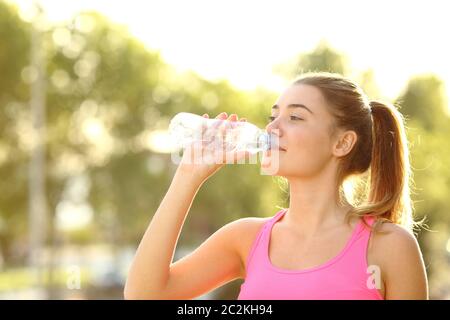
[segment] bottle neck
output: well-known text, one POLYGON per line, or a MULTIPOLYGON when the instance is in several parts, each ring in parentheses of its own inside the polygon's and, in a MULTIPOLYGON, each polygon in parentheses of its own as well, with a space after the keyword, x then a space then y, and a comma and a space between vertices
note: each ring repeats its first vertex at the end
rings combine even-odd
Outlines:
POLYGON ((258 140, 258 148, 265 151, 271 148, 271 139, 270 134, 264 131, 259 135, 258 140))

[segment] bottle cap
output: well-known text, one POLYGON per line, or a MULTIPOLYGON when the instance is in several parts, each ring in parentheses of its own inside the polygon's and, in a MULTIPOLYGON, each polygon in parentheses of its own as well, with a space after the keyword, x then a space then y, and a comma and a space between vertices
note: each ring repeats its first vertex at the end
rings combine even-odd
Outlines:
POLYGON ((258 138, 258 148, 259 148, 265 151, 269 150, 271 147, 271 141, 270 134, 266 132, 263 132, 258 138))

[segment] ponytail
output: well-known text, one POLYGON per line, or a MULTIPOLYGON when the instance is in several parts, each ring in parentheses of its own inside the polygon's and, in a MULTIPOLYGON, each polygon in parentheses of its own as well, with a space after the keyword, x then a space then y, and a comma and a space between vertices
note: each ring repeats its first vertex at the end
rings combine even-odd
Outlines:
POLYGON ((369 181, 369 192, 367 201, 368 205, 367 209, 370 209, 370 215, 378 217, 380 222, 389 221, 402 226, 412 233, 414 225, 412 213, 412 205, 410 197, 410 189, 411 173, 408 146, 403 117, 399 111, 394 107, 377 101, 371 101, 370 105, 372 117, 372 140, 373 142, 369 181))

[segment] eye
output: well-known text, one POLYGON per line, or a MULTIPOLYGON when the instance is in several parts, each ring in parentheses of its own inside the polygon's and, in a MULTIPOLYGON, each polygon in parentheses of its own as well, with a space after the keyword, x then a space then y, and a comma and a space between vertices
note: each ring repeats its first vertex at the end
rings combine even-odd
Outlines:
MULTIPOLYGON (((294 121, 301 120, 305 120, 296 116, 290 116, 291 120, 296 120, 294 121)), ((269 122, 271 122, 275 120, 275 117, 273 116, 269 116, 268 118, 269 122)))

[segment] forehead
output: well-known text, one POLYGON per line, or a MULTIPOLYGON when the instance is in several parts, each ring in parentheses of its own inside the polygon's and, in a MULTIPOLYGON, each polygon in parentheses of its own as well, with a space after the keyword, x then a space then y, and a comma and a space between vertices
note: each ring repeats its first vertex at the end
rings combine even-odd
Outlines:
POLYGON ((282 109, 289 104, 294 103, 302 104, 309 108, 313 113, 317 113, 319 114, 326 111, 326 102, 321 92, 316 87, 309 85, 300 84, 289 86, 279 97, 275 103, 282 109))

